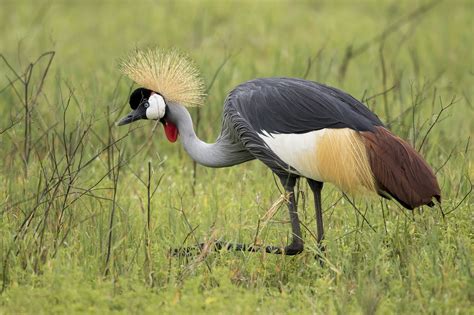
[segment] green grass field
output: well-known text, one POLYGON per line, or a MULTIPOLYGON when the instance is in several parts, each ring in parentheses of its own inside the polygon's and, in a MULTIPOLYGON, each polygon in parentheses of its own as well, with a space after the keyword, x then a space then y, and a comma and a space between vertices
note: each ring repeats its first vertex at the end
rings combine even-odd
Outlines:
POLYGON ((473 179, 474 89, 474 6, 473 1, 447 0, 431 7, 427 1, 164 1, 3 1, 0 6, 0 107, 0 314, 103 313, 142 314, 146 313, 295 314, 474 314, 473 247, 473 179), (198 64, 209 89, 206 106, 192 111, 200 137, 212 142, 219 133, 222 104, 228 92, 237 84, 256 77, 279 76, 303 77, 341 88, 367 104, 396 133, 418 148, 437 174, 443 196, 442 207, 403 210, 396 202, 374 198, 347 197, 330 184, 322 191, 327 249, 323 268, 316 259, 314 204, 306 182, 299 182, 298 202, 306 245, 304 252, 294 258, 261 253, 219 252, 203 253, 194 257, 169 257, 169 249, 215 239, 247 243, 286 244, 291 233, 285 205, 269 220, 262 219, 281 193, 270 171, 257 161, 226 169, 195 168, 179 143, 168 143, 160 125, 145 121, 118 128, 113 124, 129 110, 127 100, 133 83, 118 72, 118 61, 133 49, 153 46, 176 47, 188 53, 198 64))

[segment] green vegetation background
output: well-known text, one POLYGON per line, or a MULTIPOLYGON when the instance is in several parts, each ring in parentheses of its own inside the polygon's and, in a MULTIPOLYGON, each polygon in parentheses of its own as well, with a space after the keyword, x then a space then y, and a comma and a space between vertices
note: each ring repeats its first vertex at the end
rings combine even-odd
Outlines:
POLYGON ((405 18, 425 1, 4 1, 0 2, 0 89, 0 205, 0 313, 248 313, 404 313, 465 314, 474 312, 472 184, 473 86, 473 56, 474 6, 472 1, 444 1, 417 17, 405 18), (443 193, 443 214, 438 206, 409 212, 390 201, 345 198, 330 184, 323 189, 327 250, 324 268, 314 258, 317 251, 312 233, 315 228, 312 199, 305 182, 300 182, 299 205, 306 240, 306 252, 296 257, 231 252, 207 253, 189 258, 169 258, 169 248, 220 238, 230 241, 286 244, 290 232, 284 205, 270 221, 260 220, 280 194, 269 171, 257 161, 228 169, 214 170, 198 166, 194 176, 193 163, 178 144, 168 144, 160 127, 148 121, 117 129, 112 123, 128 111, 127 98, 133 83, 118 73, 118 60, 134 49, 153 46, 177 47, 193 56, 210 89, 206 107, 191 112, 199 120, 198 135, 211 142, 219 133, 221 109, 226 95, 236 84, 256 77, 277 76, 304 77, 341 88, 367 103, 397 134, 416 145, 436 171, 443 193), (48 50, 56 52, 42 86, 42 75, 47 68, 48 54, 32 67, 30 83, 26 84, 29 63, 48 50), (345 71, 341 70, 350 46, 355 53, 361 47, 368 48, 350 58, 345 71), (147 189, 149 164, 151 192, 156 188, 148 212, 147 189), (377 38, 385 29, 393 30, 382 41, 377 38), (21 76, 17 81, 13 70, 21 76))

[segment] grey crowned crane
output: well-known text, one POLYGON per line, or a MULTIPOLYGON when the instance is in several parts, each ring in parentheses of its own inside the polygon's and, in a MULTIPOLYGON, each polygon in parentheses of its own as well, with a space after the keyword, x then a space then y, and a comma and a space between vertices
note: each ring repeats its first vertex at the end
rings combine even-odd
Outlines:
MULTIPOLYGON (((433 199, 441 200, 440 189, 433 171, 419 154, 409 144, 386 129, 380 119, 358 100, 338 89, 314 82, 295 78, 261 78, 242 83, 230 92, 224 103, 222 129, 215 143, 205 143, 196 136, 191 117, 186 107, 202 105, 204 98, 204 84, 192 62, 186 57, 176 51, 146 50, 137 52, 122 62, 122 71, 141 86, 130 95, 131 113, 119 121, 118 125, 124 125, 140 119, 159 120, 163 125, 168 141, 175 142, 179 136, 186 152, 199 164, 216 168, 233 166, 257 158, 272 170, 280 180, 289 197, 288 205, 292 231, 292 243, 283 248, 275 246, 254 247, 241 244, 225 244, 228 249, 255 251, 263 249, 267 252, 291 255, 301 253, 304 247, 294 195, 294 187, 298 178, 305 177, 314 195, 318 244, 320 248, 324 235, 321 201, 321 192, 324 182, 329 182, 348 193, 372 192, 387 198, 393 198, 409 210, 423 205, 434 206, 433 199)), ((223 247, 222 242, 215 247, 223 247)))

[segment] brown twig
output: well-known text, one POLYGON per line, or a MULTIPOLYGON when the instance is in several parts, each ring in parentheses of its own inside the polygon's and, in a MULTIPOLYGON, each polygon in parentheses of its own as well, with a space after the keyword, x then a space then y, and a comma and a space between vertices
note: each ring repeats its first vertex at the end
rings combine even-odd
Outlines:
POLYGON ((445 111, 451 107, 456 103, 456 97, 452 97, 451 101, 447 106, 443 106, 442 100, 440 97, 440 105, 441 107, 434 121, 430 126, 426 132, 424 136, 418 149, 418 151, 421 151, 426 140, 427 140, 428 136, 435 126, 439 121, 440 118, 444 111, 445 111))
POLYGON ((345 193, 343 193, 344 197, 351 205, 356 211, 363 219, 374 232, 376 232, 375 228, 372 226, 365 216, 350 199, 345 193))
MULTIPOLYGON (((112 173, 113 193, 111 209, 110 213, 109 226, 108 234, 107 249, 105 264, 104 272, 104 276, 108 276, 110 272, 110 262, 112 251, 113 234, 114 224, 115 213, 117 205, 117 198, 118 182, 120 171, 120 167, 112 168, 112 173)), ((119 161, 117 165, 121 165, 120 164, 122 157, 120 150, 118 150, 118 161, 119 161)))
POLYGON ((466 176, 467 179, 469 183, 469 187, 470 187, 468 191, 464 196, 459 202, 456 206, 454 206, 451 210, 444 213, 445 217, 446 216, 458 209, 459 207, 467 198, 472 192, 473 190, 473 185, 469 177, 470 176, 466 176))
POLYGON ((425 14, 442 1, 440 0, 436 0, 420 6, 406 16, 401 18, 387 27, 381 32, 371 39, 363 43, 357 47, 353 47, 353 45, 349 45, 346 49, 345 54, 343 60, 339 69, 339 81, 343 81, 348 68, 349 62, 355 57, 363 53, 375 44, 379 42, 383 41, 390 35, 398 30, 404 25, 412 21, 425 14))

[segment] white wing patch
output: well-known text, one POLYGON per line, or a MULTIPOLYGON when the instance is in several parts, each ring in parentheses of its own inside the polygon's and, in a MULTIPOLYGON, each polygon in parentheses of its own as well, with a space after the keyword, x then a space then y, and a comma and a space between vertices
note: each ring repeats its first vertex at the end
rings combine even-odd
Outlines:
POLYGON ((280 159, 298 171, 299 175, 316 180, 322 181, 320 170, 318 168, 318 162, 316 158, 318 148, 318 144, 322 137, 326 133, 326 129, 312 131, 307 133, 297 134, 289 134, 269 133, 265 131, 258 133, 259 136, 280 159))

